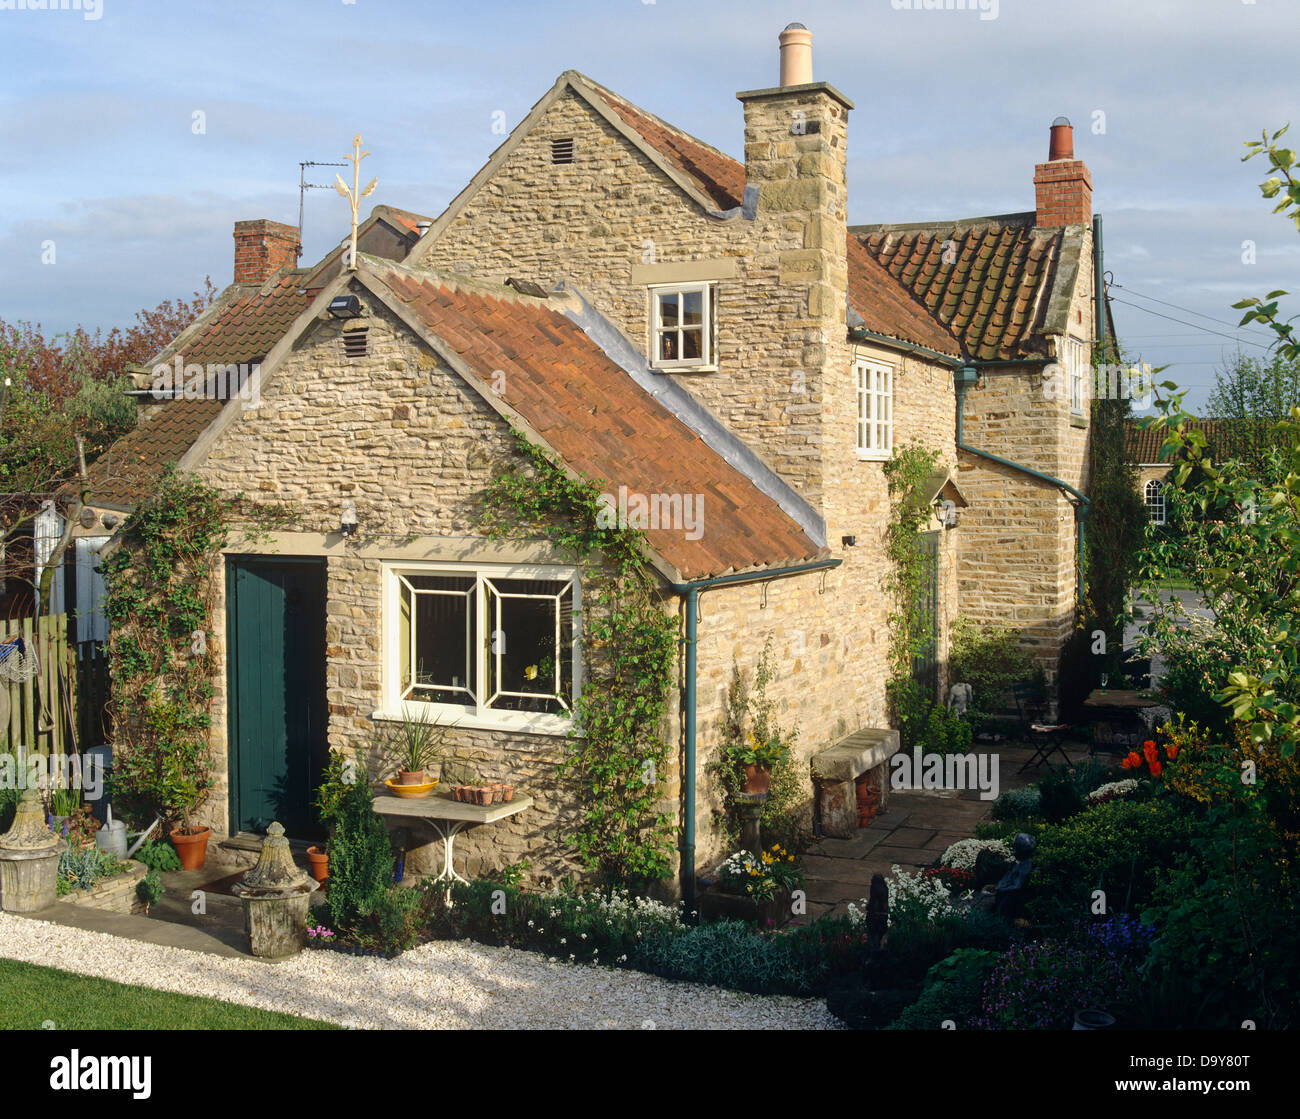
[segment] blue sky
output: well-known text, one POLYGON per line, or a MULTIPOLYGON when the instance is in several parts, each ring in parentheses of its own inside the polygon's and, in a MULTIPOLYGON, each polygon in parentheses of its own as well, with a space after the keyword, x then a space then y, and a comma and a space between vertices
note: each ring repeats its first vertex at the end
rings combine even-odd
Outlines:
MULTIPOLYGON (((1063 113, 1076 125, 1076 153, 1093 171, 1095 210, 1105 218, 1106 266, 1122 289, 1112 294, 1148 309, 1116 305, 1119 333, 1133 355, 1164 365, 1198 404, 1235 337, 1267 343, 1260 328, 1236 331, 1235 299, 1299 285, 1300 237, 1259 195, 1263 162, 1242 163, 1243 141, 1296 115, 1297 0, 998 0, 993 20, 968 11, 896 10, 902 0, 746 0, 418 3, 393 0, 262 0, 256 3, 101 0, 102 12, 5 10, 25 0, 0 0, 0 319, 40 321, 48 331, 126 324, 138 309, 231 278, 233 221, 261 217, 295 223, 300 160, 340 160, 358 130, 373 155, 362 166, 381 183, 370 200, 438 215, 502 140, 491 126, 498 111, 512 128, 566 68, 575 68, 734 156, 743 153, 739 90, 777 84, 777 33, 795 19, 814 31, 814 76, 834 84, 857 103, 850 120, 850 222, 857 223, 984 215, 1032 209, 1034 163, 1046 158, 1049 121, 1063 113), (1255 242, 1255 263, 1242 263, 1244 241, 1255 242), (54 241, 55 263, 41 263, 46 241, 54 241)), ((331 191, 312 191, 306 200, 305 259, 315 260, 347 232, 347 206, 331 191)))

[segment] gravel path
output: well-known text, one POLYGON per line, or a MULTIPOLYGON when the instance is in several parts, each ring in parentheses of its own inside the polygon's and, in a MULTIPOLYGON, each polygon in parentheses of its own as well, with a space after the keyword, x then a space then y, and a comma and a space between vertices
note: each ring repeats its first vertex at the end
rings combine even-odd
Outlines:
POLYGON ((633 971, 553 963, 539 954, 466 942, 433 942, 391 960, 312 950, 278 963, 218 956, 150 944, 0 913, 0 956, 105 979, 291 1013, 365 1029, 448 1028, 541 1029, 823 1029, 839 1027, 822 1000, 757 996, 693 984, 672 982, 633 971))

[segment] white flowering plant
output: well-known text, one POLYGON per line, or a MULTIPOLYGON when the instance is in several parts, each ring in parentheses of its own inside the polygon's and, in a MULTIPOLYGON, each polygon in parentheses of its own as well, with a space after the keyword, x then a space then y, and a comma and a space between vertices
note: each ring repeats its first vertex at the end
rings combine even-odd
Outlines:
POLYGON ((1140 785, 1138 780, 1130 778, 1104 784, 1088 793, 1086 799, 1089 804, 1099 804, 1116 798, 1130 795, 1138 790, 1140 785))
POLYGON ((948 847, 939 860, 942 866, 968 871, 974 871, 976 861, 981 851, 989 850, 1009 861, 1013 860, 1014 856, 1010 845, 1002 840, 976 839, 972 838, 957 841, 948 847))
MULTIPOLYGON (((894 864, 886 881, 889 893, 889 922, 892 927, 900 912, 912 911, 927 921, 932 922, 959 911, 951 892, 939 878, 924 871, 906 871, 894 864)), ((848 920, 854 928, 866 927, 867 898, 847 905, 848 920)), ((968 900, 971 895, 968 891, 960 900, 968 900)))

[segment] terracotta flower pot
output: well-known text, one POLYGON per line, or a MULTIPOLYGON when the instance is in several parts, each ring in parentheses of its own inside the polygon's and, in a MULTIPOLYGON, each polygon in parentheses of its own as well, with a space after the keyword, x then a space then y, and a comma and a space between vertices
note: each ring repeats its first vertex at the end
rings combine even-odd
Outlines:
POLYGON ((490 788, 485 786, 475 788, 475 800, 478 805, 485 806, 490 804, 492 793, 490 788))
POLYGON ((502 803, 508 803, 513 800, 515 792, 515 787, 509 783, 502 786, 502 803))
POLYGON ((491 803, 496 804, 502 803, 504 794, 504 786, 499 783, 495 783, 490 787, 492 792, 491 803))
POLYGON ((770 770, 752 764, 745 766, 745 777, 744 792, 753 795, 763 795, 769 792, 771 776, 770 770))
POLYGON ((424 783, 424 773, 423 769, 412 771, 399 770, 398 779, 398 783, 405 785, 418 785, 424 783))
POLYGON ((209 827, 204 826, 196 828, 172 830, 169 838, 177 852, 183 870, 197 870, 204 866, 206 858, 206 850, 210 832, 209 827))
POLYGON ((310 872, 315 880, 324 883, 328 877, 328 854, 326 850, 312 845, 307 851, 310 872))

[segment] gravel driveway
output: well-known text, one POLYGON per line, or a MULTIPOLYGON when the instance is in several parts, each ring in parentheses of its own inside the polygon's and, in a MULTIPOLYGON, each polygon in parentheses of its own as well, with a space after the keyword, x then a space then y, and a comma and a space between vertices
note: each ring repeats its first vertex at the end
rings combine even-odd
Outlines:
MULTIPOLYGON (((316 949, 277 963, 225 957, 155 945, 0 913, 0 956, 110 980, 296 1014, 367 1029, 834 1029, 839 1025, 822 1000, 757 996, 711 987, 667 981, 634 971, 553 963, 538 954, 465 942, 433 942, 390 961, 316 949)), ((49 1008, 49 1017, 58 1024, 58 1007, 49 1008)))

